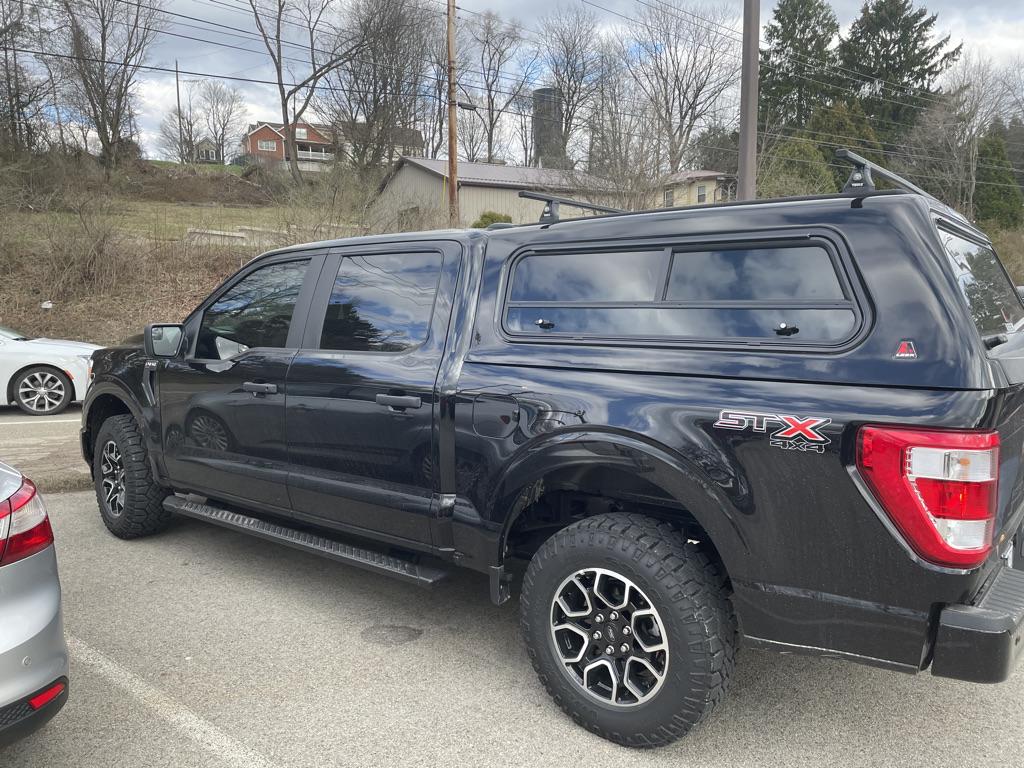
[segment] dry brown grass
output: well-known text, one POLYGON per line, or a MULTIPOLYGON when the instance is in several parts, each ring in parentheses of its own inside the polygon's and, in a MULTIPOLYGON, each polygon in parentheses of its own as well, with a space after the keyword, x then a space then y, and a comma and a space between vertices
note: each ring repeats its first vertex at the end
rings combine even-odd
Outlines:
POLYGON ((1024 285, 1024 228, 1014 230, 989 230, 989 234, 1000 258, 1017 285, 1024 285))

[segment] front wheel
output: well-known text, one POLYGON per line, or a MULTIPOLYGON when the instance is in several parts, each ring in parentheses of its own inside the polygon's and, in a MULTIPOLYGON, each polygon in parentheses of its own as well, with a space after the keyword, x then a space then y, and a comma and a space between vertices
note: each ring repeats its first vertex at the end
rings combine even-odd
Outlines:
POLYGON ((736 622, 724 577, 715 560, 666 524, 639 515, 611 514, 585 519, 562 530, 549 539, 534 556, 525 575, 521 600, 521 621, 531 660, 542 683, 559 706, 579 724, 616 743, 636 747, 656 747, 676 740, 709 714, 723 697, 732 673, 736 646, 736 622))
POLYGON ((21 373, 13 383, 13 391, 15 402, 22 411, 31 415, 54 415, 63 412, 74 399, 74 390, 70 378, 63 372, 48 366, 36 366, 21 373))
POLYGON ((143 437, 132 415, 123 414, 109 417, 99 429, 94 447, 93 470, 96 494, 103 522, 114 535, 124 539, 132 539, 162 531, 170 522, 171 514, 163 509, 162 503, 168 494, 153 478, 143 437))

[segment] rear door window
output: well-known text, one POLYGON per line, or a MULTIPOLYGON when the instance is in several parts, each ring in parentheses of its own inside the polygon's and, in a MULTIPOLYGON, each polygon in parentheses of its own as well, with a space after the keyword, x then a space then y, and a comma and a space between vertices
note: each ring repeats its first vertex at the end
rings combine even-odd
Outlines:
POLYGON ((320 342, 320 349, 329 350, 383 352, 398 353, 408 351, 426 342, 443 260, 441 253, 413 253, 409 254, 374 254, 343 257, 327 309, 320 342))
POLYGON ((723 245, 712 248, 686 248, 590 253, 527 254, 513 266, 504 323, 509 333, 582 338, 775 342, 786 345, 833 345, 851 338, 860 319, 835 257, 824 244, 805 243, 758 246, 723 245))
POLYGON ((1015 288, 991 247, 968 239, 941 228, 939 233, 958 285, 967 302, 972 317, 980 333, 985 335, 1018 331, 1024 323, 1024 306, 1015 288))

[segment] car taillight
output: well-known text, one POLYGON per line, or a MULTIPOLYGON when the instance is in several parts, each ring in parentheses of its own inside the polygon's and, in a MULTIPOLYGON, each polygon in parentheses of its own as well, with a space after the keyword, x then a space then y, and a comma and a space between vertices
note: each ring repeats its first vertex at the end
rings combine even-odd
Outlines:
POLYGON ((54 542, 53 535, 44 504, 33 483, 25 478, 21 487, 6 501, 0 502, 0 567, 22 559, 41 551, 54 542))
POLYGON ((863 477, 893 523, 918 555, 934 564, 970 569, 983 562, 990 553, 997 501, 999 436, 996 432, 961 432, 890 427, 864 426, 859 433, 857 465, 863 477))

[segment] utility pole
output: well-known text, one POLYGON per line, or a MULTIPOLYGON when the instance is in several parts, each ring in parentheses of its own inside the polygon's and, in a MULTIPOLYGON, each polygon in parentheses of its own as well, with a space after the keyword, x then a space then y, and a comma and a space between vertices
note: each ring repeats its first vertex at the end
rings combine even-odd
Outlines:
POLYGON ((742 65, 740 111, 740 125, 737 200, 751 200, 756 198, 756 172, 757 164, 756 151, 758 108, 759 46, 759 0, 744 0, 742 65))
POLYGON ((455 0, 447 0, 447 65, 448 87, 448 169, 449 201, 449 225, 453 228, 458 228, 460 224, 458 189, 457 157, 458 151, 456 123, 457 119, 456 85, 455 76, 455 0))
POLYGON ((185 151, 183 137, 182 118, 181 109, 179 72, 178 65, 178 60, 175 60, 175 78, 176 92, 177 114, 178 131, 179 141, 179 161, 184 165, 185 157, 185 151))

